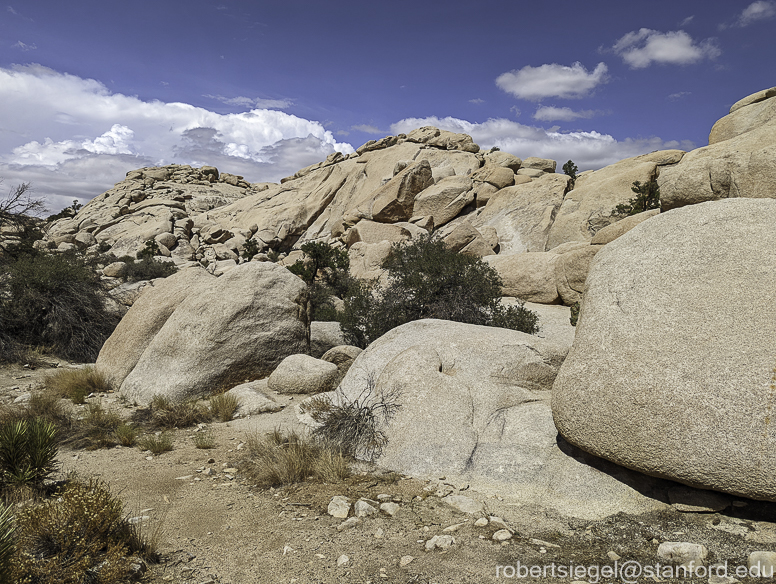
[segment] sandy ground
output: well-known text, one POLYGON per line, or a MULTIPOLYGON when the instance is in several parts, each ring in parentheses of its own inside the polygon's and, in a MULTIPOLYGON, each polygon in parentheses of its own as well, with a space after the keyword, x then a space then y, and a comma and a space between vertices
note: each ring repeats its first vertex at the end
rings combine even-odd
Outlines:
MULTIPOLYGON (((152 583, 170 582, 236 584, 271 583, 485 583, 511 581, 569 582, 574 581, 623 581, 621 577, 600 577, 600 571, 632 561, 647 567, 656 564, 659 543, 684 540, 705 545, 710 550, 706 565, 727 562, 728 573, 745 564, 751 550, 776 550, 776 505, 751 502, 720 513, 682 513, 675 511, 639 516, 620 514, 595 523, 564 517, 543 509, 464 490, 465 485, 448 485, 442 476, 432 483, 361 468, 348 480, 334 484, 302 484, 275 490, 256 490, 236 469, 245 453, 243 445, 251 433, 298 427, 292 401, 280 395, 278 400, 290 404, 281 412, 207 425, 216 435, 216 447, 205 450, 194 447, 194 429, 174 430, 174 450, 155 457, 134 448, 119 447, 93 451, 62 449, 59 456, 63 473, 74 471, 82 478, 101 478, 124 501, 128 516, 139 517, 147 533, 158 535, 162 562, 150 567, 143 580, 152 583), (400 505, 395 517, 379 514, 366 517, 355 527, 339 530, 342 520, 327 515, 327 506, 334 495, 376 500, 382 494, 400 505), (445 504, 435 493, 453 491, 483 502, 485 511, 468 515, 445 504), (515 535, 503 544, 491 538, 501 526, 496 523, 477 528, 475 520, 492 515, 500 516, 515 535), (436 535, 451 535, 456 542, 446 550, 425 551, 426 542, 436 535), (543 576, 517 578, 528 567, 545 571, 543 576), (563 576, 562 567, 585 571, 563 576)), ((5 404, 35 388, 48 370, 0 369, 0 398, 5 404)), ((129 417, 134 409, 121 403, 112 393, 91 397, 129 417)), ((660 578, 634 577, 637 582, 687 581, 664 574, 660 578)), ((706 575, 691 581, 710 582, 706 575)))

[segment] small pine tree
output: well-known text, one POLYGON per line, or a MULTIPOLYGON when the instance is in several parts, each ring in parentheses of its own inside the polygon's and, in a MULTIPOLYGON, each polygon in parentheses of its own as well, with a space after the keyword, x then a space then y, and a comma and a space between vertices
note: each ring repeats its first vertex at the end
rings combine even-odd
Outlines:
POLYGON ((152 258, 155 256, 162 255, 157 243, 155 239, 150 239, 145 242, 144 248, 136 254, 137 259, 152 258))
POLYGON ((648 182, 643 184, 639 181, 634 181, 631 188, 632 192, 636 194, 636 197, 630 199, 628 204, 623 204, 617 205, 613 211, 614 214, 630 216, 652 209, 660 209, 660 195, 658 182, 652 179, 648 182))
POLYGON ((566 175, 570 177, 570 188, 573 189, 577 178, 578 168, 576 164, 574 164, 572 160, 568 160, 563 166, 562 169, 566 175))

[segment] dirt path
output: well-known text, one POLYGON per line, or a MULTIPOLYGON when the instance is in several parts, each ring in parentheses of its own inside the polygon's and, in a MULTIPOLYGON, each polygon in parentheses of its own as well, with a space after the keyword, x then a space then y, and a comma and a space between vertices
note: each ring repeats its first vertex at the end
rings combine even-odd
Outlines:
MULTIPOLYGON (((561 517, 549 511, 464 490, 459 493, 484 503, 486 512, 467 514, 446 505, 435 493, 444 494, 462 486, 368 473, 334 484, 305 484, 269 491, 254 490, 237 471, 248 434, 298 426, 292 406, 280 412, 207 425, 214 432, 216 447, 207 451, 194 447, 194 429, 174 430, 174 449, 157 457, 125 446, 93 451, 61 449, 62 471, 105 481, 125 503, 128 514, 141 519, 149 535, 159 529, 159 546, 164 558, 160 565, 150 567, 144 581, 152 583, 170 582, 235 584, 272 583, 320 584, 325 583, 491 583, 515 580, 502 566, 613 565, 613 557, 654 564, 659 544, 666 541, 689 541, 704 544, 710 551, 708 563, 726 561, 732 566, 745 563, 750 550, 776 550, 776 524, 776 505, 754 504, 735 507, 726 514, 684 514, 677 511, 634 517, 621 514, 596 523, 561 517), (392 518, 382 512, 362 519, 355 527, 338 530, 343 521, 327 515, 327 506, 334 495, 397 502, 399 510, 392 518), (474 521, 490 514, 500 516, 515 536, 501 544, 491 538, 502 526, 494 523, 478 528, 474 521), (451 535, 456 542, 448 548, 425 552, 426 542, 436 535, 451 535)), ((6 369, 0 370, 0 399, 7 403, 35 387, 47 372, 6 369)), ((128 415, 133 411, 108 394, 91 398, 128 415)), ((591 573, 578 577, 553 577, 549 574, 529 581, 560 582, 596 579, 591 573)))

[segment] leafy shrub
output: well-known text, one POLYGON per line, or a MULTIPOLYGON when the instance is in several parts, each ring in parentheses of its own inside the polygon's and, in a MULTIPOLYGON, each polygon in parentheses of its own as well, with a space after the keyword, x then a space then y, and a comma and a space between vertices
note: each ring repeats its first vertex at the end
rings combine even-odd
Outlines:
POLYGON ((409 243, 393 245, 392 253, 383 265, 388 273, 388 285, 384 290, 373 285, 357 282, 351 285, 340 322, 348 342, 363 348, 393 328, 414 320, 433 318, 480 325, 499 326, 533 334, 537 331, 538 317, 520 303, 516 306, 505 307, 501 305, 501 280, 497 272, 479 258, 453 252, 438 238, 423 236, 409 243))
POLYGON ((147 240, 144 245, 143 249, 137 252, 136 257, 138 259, 151 259, 155 256, 162 255, 161 251, 156 240, 152 238, 147 240))
POLYGON ((17 552, 12 563, 12 581, 21 583, 94 584, 120 584, 132 579, 133 555, 154 562, 158 557, 152 545, 143 539, 137 529, 124 516, 121 502, 112 495, 104 484, 99 482, 81 483, 75 482, 69 484, 53 498, 38 505, 29 505, 20 510, 17 517, 17 552))
POLYGON ((306 282, 308 289, 308 313, 309 321, 316 320, 336 320, 336 312, 333 307, 332 298, 333 294, 342 298, 347 292, 351 284, 349 273, 349 257, 346 250, 334 248, 328 244, 320 242, 310 242, 300 246, 305 255, 305 260, 299 260, 287 269, 306 282))
POLYGON ((100 393, 110 391, 110 387, 104 375, 96 371, 92 366, 78 369, 65 369, 57 372, 47 377, 44 382, 48 388, 61 397, 71 399, 74 403, 83 404, 85 401, 85 397, 91 393, 100 393))
POLYGON ((341 451, 327 444, 304 437, 292 431, 286 434, 277 429, 273 432, 264 436, 256 434, 248 437, 246 458, 239 465, 241 471, 258 486, 267 488, 298 483, 308 480, 315 480, 323 482, 333 482, 346 478, 349 474, 347 459, 341 451))
POLYGON ((244 242, 242 253, 241 251, 241 256, 246 262, 251 261, 253 257, 259 253, 259 246, 255 239, 249 239, 244 242))
POLYGON ((55 471, 58 448, 56 437, 56 426, 45 419, 36 418, 31 420, 23 419, 7 421, 0 426, 0 477, 4 485, 12 487, 26 485, 41 487, 46 479, 55 471))
POLYGON ((636 196, 630 199, 628 204, 620 204, 615 207, 612 214, 630 216, 652 209, 660 209, 660 197, 659 186, 656 180, 651 180, 643 184, 639 181, 634 181, 631 189, 636 196))
POLYGON ((173 263, 160 261, 153 259, 153 257, 143 257, 139 262, 132 261, 126 262, 127 267, 125 275, 126 281, 133 282, 156 279, 157 278, 165 278, 177 272, 177 268, 173 263))
POLYGON ((152 425, 158 428, 168 429, 189 427, 202 422, 206 422, 210 420, 210 410, 203 405, 194 400, 190 400, 179 402, 175 402, 161 395, 157 395, 152 398, 150 405, 152 425))
POLYGON ((212 396, 209 401, 210 411, 211 415, 216 419, 222 422, 227 422, 233 419, 234 415, 239 407, 239 401, 233 394, 227 393, 212 396))
POLYGON ((312 432, 313 436, 324 443, 332 444, 349 456, 369 460, 373 460, 381 455, 388 439, 382 429, 387 421, 394 416, 400 407, 398 403, 400 395, 398 391, 376 391, 374 378, 370 376, 362 393, 353 400, 349 400, 339 393, 334 401, 330 396, 318 396, 301 407, 302 412, 309 414, 318 425, 312 432))
POLYGON ((56 428, 58 440, 62 440, 68 437, 72 432, 74 424, 71 410, 52 392, 34 392, 25 404, 0 407, 0 425, 7 422, 24 420, 28 422, 39 418, 52 423, 56 428))
POLYGON ((172 435, 167 431, 156 434, 143 436, 138 442, 138 446, 143 450, 151 451, 152 454, 157 455, 173 450, 172 435))
POLYGON ((95 361, 101 347, 118 323, 119 317, 106 309, 106 294, 96 273, 86 266, 83 259, 73 254, 32 253, 20 256, 0 265, 0 324, 6 341, 28 346, 45 346, 62 357, 83 362, 95 361))
POLYGON ((573 189, 577 178, 578 168, 570 159, 563 165, 562 169, 565 174, 570 177, 570 188, 573 189))

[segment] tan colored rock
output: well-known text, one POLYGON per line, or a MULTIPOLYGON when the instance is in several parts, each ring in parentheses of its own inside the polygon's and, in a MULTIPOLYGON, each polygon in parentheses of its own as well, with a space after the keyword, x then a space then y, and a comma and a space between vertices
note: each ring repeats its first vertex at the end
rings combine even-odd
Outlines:
POLYGON ((408 220, 412 215, 415 198, 420 192, 433 184, 430 163, 426 160, 421 160, 398 174, 369 197, 371 201, 367 206, 358 208, 358 213, 365 218, 384 223, 391 223, 408 220))
POLYGON ((456 217, 464 207, 474 200, 474 194, 471 189, 473 185, 472 180, 468 177, 450 176, 427 188, 414 199, 413 216, 433 216, 434 226, 438 228, 456 217))
POLYGON ((486 164, 493 164, 511 169, 514 173, 518 171, 522 164, 522 160, 515 156, 506 152, 498 151, 489 152, 484 153, 483 157, 484 157, 486 164))
POLYGON ((646 220, 660 213, 660 209, 653 209, 644 212, 629 216, 605 227, 596 233, 591 240, 590 244, 597 245, 604 245, 616 239, 637 225, 646 220))
POLYGON ((559 254, 554 264, 556 283, 559 296, 565 305, 570 306, 581 300, 585 287, 585 282, 590 269, 590 265, 594 256, 603 247, 599 245, 589 245, 582 248, 559 254))
POLYGON ((140 359, 148 346, 178 306, 191 294, 196 294, 215 278, 202 269, 194 268, 182 270, 158 282, 155 286, 146 288, 133 304, 101 349, 95 364, 97 371, 105 375, 112 387, 118 389, 140 359))
POLYGON ((555 173, 557 164, 554 160, 538 158, 536 157, 530 157, 523 160, 521 167, 521 169, 537 169, 549 173, 555 173))
POLYGON ((306 394, 327 392, 333 390, 338 376, 338 370, 336 365, 304 354, 294 354, 285 358, 272 373, 268 379, 268 389, 285 394, 306 394))
POLYGON ((467 221, 463 221, 455 227, 450 234, 446 235, 443 239, 445 243, 452 251, 461 252, 473 244, 476 244, 468 250, 470 255, 490 255, 494 253, 492 249, 485 240, 480 232, 467 221), (477 253, 481 251, 485 252, 489 251, 489 253, 477 253))
POLYGON ((515 173, 516 177, 525 177, 522 179, 532 179, 539 178, 548 173, 542 170, 533 168, 521 168, 515 173))
POLYGON ((335 321, 311 321, 310 340, 310 355, 316 359, 320 358, 328 351, 334 347, 345 345, 345 338, 340 326, 340 323, 335 321))
POLYGON ((385 275, 385 271, 382 267, 384 262, 389 256, 391 252, 391 243, 387 241, 383 241, 375 244, 368 244, 361 242, 352 245, 348 252, 350 261, 350 276, 363 280, 369 280, 378 279, 385 275))
POLYGON ((407 228, 399 224, 387 224, 366 220, 362 220, 346 232, 343 238, 344 243, 349 247, 356 243, 360 242, 371 244, 387 241, 393 243, 411 239, 412 235, 411 231, 407 228))
POLYGON ((459 150, 467 152, 475 153, 479 152, 479 146, 473 142, 471 136, 464 134, 459 134, 443 130, 428 126, 414 130, 407 135, 407 141, 421 143, 447 150, 459 150))
POLYGON ((547 304, 552 304, 557 302, 559 298, 554 264, 558 257, 556 253, 545 252, 504 255, 500 254, 483 258, 485 262, 495 269, 503 281, 502 296, 513 296, 526 301, 547 304))
MULTIPOLYGON (((593 172, 578 177, 574 189, 568 192, 558 212, 548 235, 547 248, 549 250, 563 243, 572 241, 589 242, 599 230, 620 219, 620 216, 613 212, 617 205, 626 204, 635 196, 631 189, 634 180, 645 183, 655 178, 661 165, 675 164, 686 154, 678 149, 651 153, 623 160, 593 172)), ((673 169, 667 168, 665 173, 673 169)))
POLYGON ((104 276, 112 278, 120 278, 125 276, 127 271, 127 264, 123 262, 114 262, 107 265, 103 268, 102 272, 104 276))
POLYGON ((269 394, 268 383, 267 379, 263 379, 255 381, 241 384, 230 389, 227 393, 235 396, 238 400, 238 407, 235 417, 243 417, 270 412, 276 412, 282 410, 283 406, 275 401, 269 394))
POLYGON ((758 128, 776 123, 776 99, 772 99, 776 94, 776 88, 757 93, 762 99, 753 100, 735 109, 731 109, 731 113, 717 121, 712 128, 709 137, 709 145, 717 144, 758 128), (775 94, 770 97, 765 97, 770 91, 775 94))
POLYGON ((265 262, 249 262, 233 268, 219 278, 208 281, 183 299, 148 344, 132 370, 121 384, 121 392, 132 400, 147 404, 157 393, 175 401, 208 394, 215 387, 234 384, 238 381, 266 377, 286 355, 304 352, 307 348, 305 319, 306 315, 305 284, 281 265, 265 262))
POLYGON ((541 252, 546 250, 549 233, 556 215, 562 204, 569 184, 569 176, 557 174, 545 174, 540 178, 531 182, 502 189, 491 198, 486 206, 472 221, 475 227, 481 229, 486 226, 496 228, 500 246, 500 254, 507 254, 528 252, 541 252))
POLYGON ((772 302, 776 283, 776 200, 736 198, 683 207, 654 217, 604 247, 595 257, 587 282, 574 345, 552 388, 552 405, 556 427, 567 441, 594 455, 638 471, 693 486, 760 500, 776 501, 776 460, 772 455, 776 446, 776 435, 770 428, 774 360, 773 341, 776 336, 776 303, 772 302))
POLYGON ((339 384, 344 377, 356 358, 362 351, 360 348, 348 345, 342 345, 331 348, 321 356, 321 360, 336 364, 338 371, 338 377, 336 381, 335 386, 339 384))
POLYGON ((515 173, 509 168, 504 167, 492 164, 487 164, 472 174, 471 177, 472 181, 486 182, 494 186, 498 189, 514 185, 515 179, 515 173))
POLYGON ((472 191, 476 200, 476 207, 480 208, 487 205, 492 196, 496 194, 499 189, 491 184, 486 182, 476 183, 472 191))

